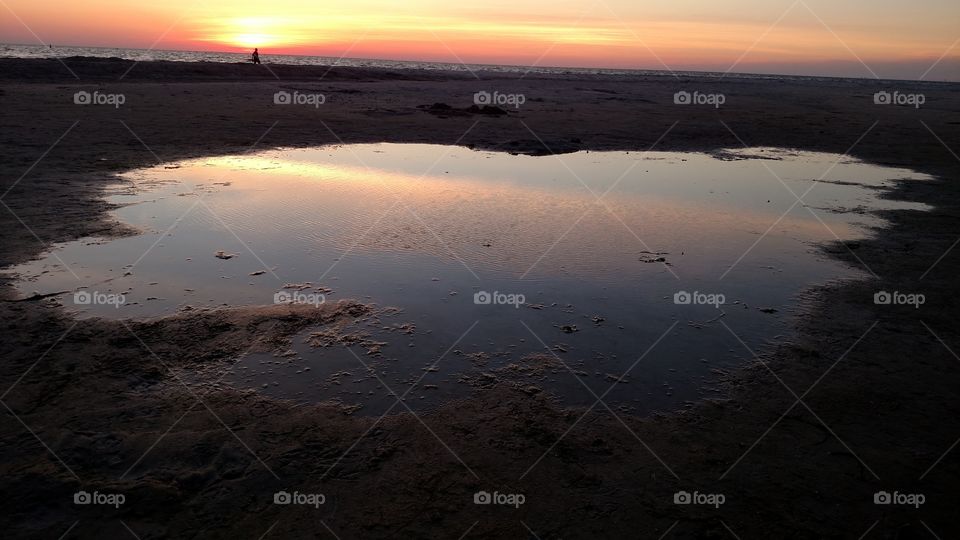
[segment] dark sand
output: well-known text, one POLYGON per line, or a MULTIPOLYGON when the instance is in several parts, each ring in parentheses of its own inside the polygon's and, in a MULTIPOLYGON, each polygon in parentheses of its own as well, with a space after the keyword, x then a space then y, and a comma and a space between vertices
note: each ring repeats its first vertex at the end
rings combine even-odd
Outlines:
POLYGON ((772 344, 744 369, 720 375, 724 397, 651 418, 611 415, 601 403, 591 413, 560 408, 542 394, 494 374, 464 400, 428 414, 364 418, 332 405, 296 406, 216 384, 187 388, 180 374, 226 366, 244 350, 284 349, 286 338, 303 328, 378 315, 370 307, 348 302, 318 310, 269 307, 190 312, 151 321, 75 321, 46 299, 16 299, 6 275, 2 295, 2 454, 3 536, 9 538, 123 538, 304 538, 534 538, 794 538, 952 538, 959 532, 954 510, 960 476, 960 451, 950 452, 960 434, 960 361, 947 347, 960 351, 956 320, 960 249, 944 254, 960 236, 960 158, 960 85, 840 80, 775 81, 660 77, 527 77, 368 70, 272 67, 281 80, 255 66, 143 63, 116 83, 132 62, 68 59, 80 82, 56 61, 0 60, 2 184, 0 263, 5 266, 35 258, 54 242, 132 232, 111 221, 101 192, 118 171, 187 157, 343 142, 429 142, 525 153, 618 149, 709 150, 739 147, 743 144, 835 152, 937 175, 938 182, 901 184, 895 197, 935 205, 933 212, 888 211, 889 226, 857 246, 827 245, 822 249, 852 264, 866 263, 879 279, 820 286, 804 293, 794 342, 772 344), (524 93, 528 102, 517 112, 498 117, 458 111, 438 115, 419 108, 441 102, 465 110, 478 90, 524 93), (879 289, 924 292, 928 302, 920 308, 873 305, 873 293, 879 289), (277 89, 324 93, 329 101, 320 108, 272 106, 277 89), (922 92, 928 101, 921 109, 873 105, 874 91, 922 92), (72 95, 79 89, 124 93, 122 108, 74 106, 72 95), (724 92, 728 102, 720 109, 672 104, 675 91, 724 92), (272 505, 273 492, 324 492, 328 501, 320 508, 272 505), (122 507, 73 505, 74 491, 124 492, 122 507), (477 490, 525 494, 521 508, 473 505, 477 490), (721 508, 673 505, 674 491, 725 494, 721 508), (922 507, 874 505, 873 493, 879 491, 925 494, 922 507))

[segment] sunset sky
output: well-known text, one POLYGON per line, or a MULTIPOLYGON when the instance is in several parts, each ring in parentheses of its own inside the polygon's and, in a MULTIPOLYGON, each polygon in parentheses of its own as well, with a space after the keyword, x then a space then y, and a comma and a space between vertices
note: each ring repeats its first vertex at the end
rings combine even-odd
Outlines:
POLYGON ((195 50, 246 51, 258 45, 268 61, 271 53, 476 63, 690 70, 733 71, 942 80, 960 80, 960 0, 877 1, 873 0, 735 0, 723 2, 700 0, 585 0, 581 1, 531 0, 490 0, 483 2, 452 2, 448 0, 353 0, 346 2, 275 0, 175 0, 134 2, 127 0, 0 0, 0 42, 10 43, 195 50))

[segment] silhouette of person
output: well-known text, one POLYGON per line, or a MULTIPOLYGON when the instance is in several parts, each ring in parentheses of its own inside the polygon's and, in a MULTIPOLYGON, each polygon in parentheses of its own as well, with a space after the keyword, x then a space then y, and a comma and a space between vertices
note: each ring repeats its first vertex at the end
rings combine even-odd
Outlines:
POLYGON ((261 64, 260 58, 259 55, 258 48, 255 48, 255 49, 252 54, 252 62, 255 64, 261 64))

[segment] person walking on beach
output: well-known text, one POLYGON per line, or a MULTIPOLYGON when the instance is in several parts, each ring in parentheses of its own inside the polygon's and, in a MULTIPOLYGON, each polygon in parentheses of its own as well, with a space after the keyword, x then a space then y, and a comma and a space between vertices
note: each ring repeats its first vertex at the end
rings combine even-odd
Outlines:
POLYGON ((255 48, 255 49, 252 54, 252 62, 255 64, 261 64, 260 58, 259 55, 258 48, 255 48))

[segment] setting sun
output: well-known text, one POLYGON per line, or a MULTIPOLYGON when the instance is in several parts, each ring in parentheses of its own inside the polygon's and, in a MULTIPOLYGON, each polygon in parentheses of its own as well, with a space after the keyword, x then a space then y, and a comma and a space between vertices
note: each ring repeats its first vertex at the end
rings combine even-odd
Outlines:
POLYGON ((268 34, 251 34, 239 34, 225 38, 223 42, 240 47, 262 47, 268 45, 272 45, 277 42, 276 37, 268 34))
POLYGON ((291 19, 264 17, 246 17, 242 18, 203 20, 195 22, 200 35, 195 39, 223 46, 243 48, 262 47, 284 47, 295 46, 303 41, 297 38, 297 32, 291 19))

